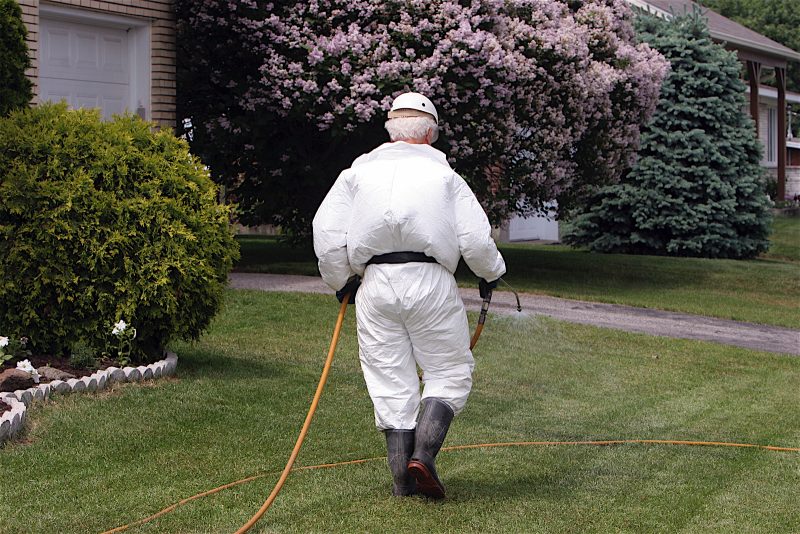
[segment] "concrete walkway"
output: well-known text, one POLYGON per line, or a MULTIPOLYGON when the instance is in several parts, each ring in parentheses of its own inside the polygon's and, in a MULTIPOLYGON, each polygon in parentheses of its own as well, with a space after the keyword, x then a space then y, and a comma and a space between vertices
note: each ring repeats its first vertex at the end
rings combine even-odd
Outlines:
MULTIPOLYGON (((800 331, 786 328, 635 307, 571 300, 531 294, 519 294, 523 312, 532 315, 542 315, 565 321, 660 336, 708 341, 751 349, 794 355, 800 355, 800 331)), ((318 277, 248 273, 231 273, 230 278, 230 288, 270 291, 302 292, 331 294, 335 293, 318 277)), ((516 313, 516 302, 511 292, 499 291, 494 293, 489 313, 506 314, 516 313)), ((478 311, 482 305, 476 288, 461 288, 461 295, 468 310, 478 311)))

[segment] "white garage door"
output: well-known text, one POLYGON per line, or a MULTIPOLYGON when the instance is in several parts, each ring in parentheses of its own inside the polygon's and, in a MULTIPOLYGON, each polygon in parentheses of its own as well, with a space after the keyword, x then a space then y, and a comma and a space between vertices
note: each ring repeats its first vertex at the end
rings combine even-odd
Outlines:
POLYGON ((128 31, 121 29, 67 21, 42 19, 40 29, 40 66, 39 91, 41 100, 65 100, 73 108, 99 108, 106 119, 132 108, 131 99, 128 31))
POLYGON ((539 216, 524 218, 517 216, 512 217, 508 224, 508 239, 511 241, 523 241, 536 240, 559 241, 559 223, 555 220, 557 213, 557 201, 553 200, 545 205, 549 211, 549 217, 539 216))
POLYGON ((559 241, 559 229, 558 222, 554 220, 549 220, 545 217, 535 217, 523 218, 515 216, 509 221, 508 230, 508 237, 509 241, 523 241, 536 240, 559 241))

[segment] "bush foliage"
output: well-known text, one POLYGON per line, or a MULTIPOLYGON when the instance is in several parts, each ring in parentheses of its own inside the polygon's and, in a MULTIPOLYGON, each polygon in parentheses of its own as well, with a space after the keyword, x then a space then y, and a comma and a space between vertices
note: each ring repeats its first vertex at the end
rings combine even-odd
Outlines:
POLYGON ((26 28, 23 22, 21 8, 16 0, 0 0, 0 116, 5 116, 12 110, 27 106, 32 97, 32 84, 25 74, 26 69, 31 65, 25 40, 27 33, 26 28))
POLYGON ((409 2, 404 0, 365 0, 274 1, 180 0, 178 4, 178 77, 181 114, 194 118, 196 149, 239 204, 243 223, 269 222, 300 233, 309 230, 311 218, 339 172, 361 154, 388 140, 383 127, 392 98, 411 89, 430 96, 439 111, 441 136, 436 146, 448 155, 456 170, 468 181, 496 224, 513 212, 530 213, 556 197, 562 207, 584 194, 588 185, 615 182, 637 148, 639 128, 653 110, 667 63, 653 49, 634 41, 630 10, 624 0, 510 0, 409 2))
POLYGON ((572 244, 588 246, 592 251, 720 258, 749 258, 767 250, 770 227, 770 202, 765 192, 765 180, 760 166, 761 150, 752 120, 745 112, 744 85, 739 77, 740 65, 735 55, 711 40, 704 20, 697 12, 676 17, 669 22, 643 15, 637 20, 643 38, 670 60, 672 68, 662 87, 660 101, 651 121, 642 131, 642 146, 638 162, 620 184, 602 188, 589 203, 587 209, 574 220, 564 240, 572 244))
POLYGON ((220 307, 227 274, 239 252, 229 228, 229 209, 217 203, 217 189, 202 164, 189 154, 187 144, 168 131, 152 132, 151 125, 134 116, 123 116, 103 123, 97 110, 68 110, 64 104, 46 104, 0 118, 0 331, 28 336, 37 353, 64 354, 80 339, 101 350, 110 342, 112 325, 121 318, 138 331, 133 359, 157 358, 168 340, 197 338, 220 307))

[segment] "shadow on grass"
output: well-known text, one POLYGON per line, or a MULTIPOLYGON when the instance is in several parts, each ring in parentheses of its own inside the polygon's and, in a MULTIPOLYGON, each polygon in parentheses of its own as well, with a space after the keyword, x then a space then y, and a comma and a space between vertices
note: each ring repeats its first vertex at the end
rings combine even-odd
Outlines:
POLYGON ((235 357, 223 355, 217 351, 195 347, 190 347, 179 354, 179 365, 178 370, 182 378, 206 378, 230 380, 252 380, 254 376, 263 377, 281 377, 290 375, 290 369, 286 363, 267 361, 260 361, 244 357, 235 357))
POLYGON ((440 473, 446 486, 448 495, 447 500, 456 503, 461 503, 511 500, 536 498, 537 499, 556 499, 562 496, 572 495, 580 483, 574 476, 574 472, 570 471, 565 467, 563 472, 535 473, 525 473, 521 470, 514 474, 499 470, 496 476, 487 478, 491 473, 491 467, 476 477, 465 474, 450 476, 446 473, 440 473))

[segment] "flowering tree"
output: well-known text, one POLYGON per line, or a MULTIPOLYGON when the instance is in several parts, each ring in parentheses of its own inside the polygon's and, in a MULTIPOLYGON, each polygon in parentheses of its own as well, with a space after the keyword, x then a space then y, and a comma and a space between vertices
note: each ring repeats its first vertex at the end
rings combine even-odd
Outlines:
POLYGON ((319 0, 269 3, 260 1, 179 0, 179 112, 195 119, 195 148, 239 203, 243 223, 271 222, 300 233, 308 229, 311 217, 336 176, 358 155, 387 140, 382 128, 392 97, 408 89, 429 95, 439 109, 441 135, 437 145, 468 181, 496 223, 512 213, 529 214, 554 197, 564 209, 594 186, 614 182, 628 165, 638 144, 638 129, 654 109, 667 62, 647 45, 635 43, 629 12, 623 0, 488 0, 467 2, 451 0, 319 0))

